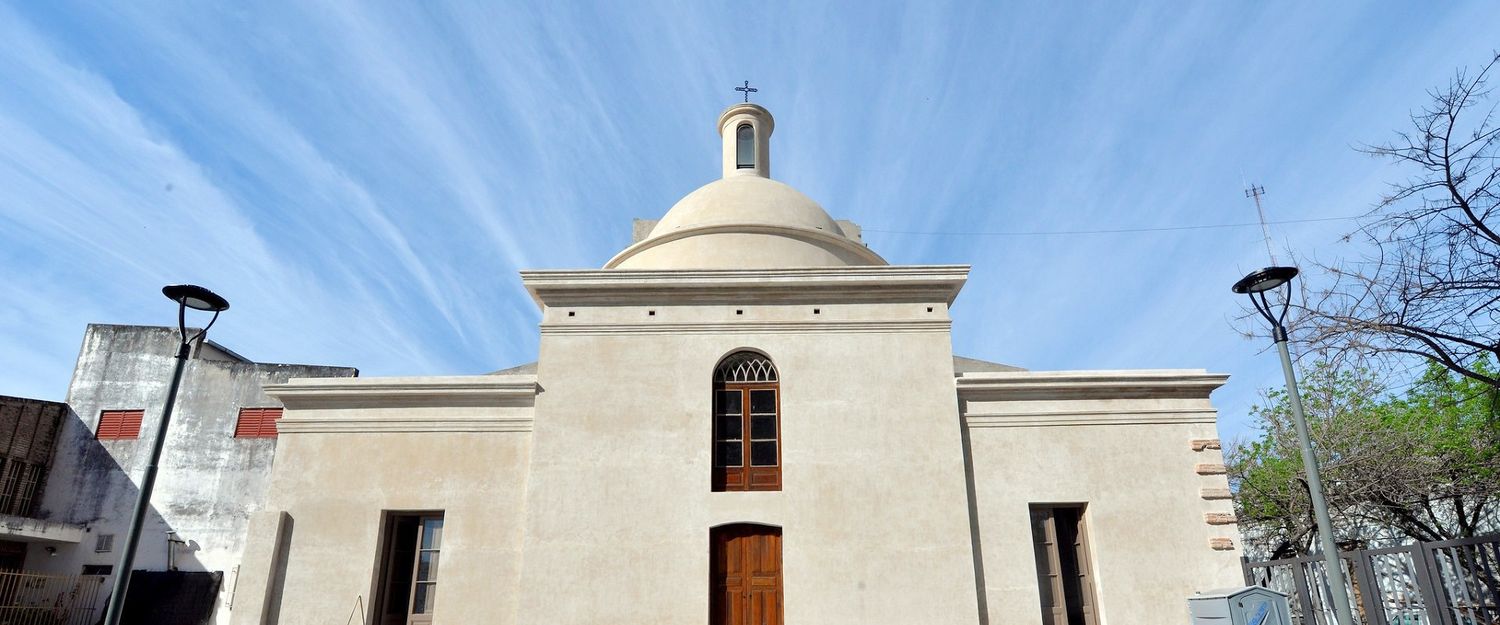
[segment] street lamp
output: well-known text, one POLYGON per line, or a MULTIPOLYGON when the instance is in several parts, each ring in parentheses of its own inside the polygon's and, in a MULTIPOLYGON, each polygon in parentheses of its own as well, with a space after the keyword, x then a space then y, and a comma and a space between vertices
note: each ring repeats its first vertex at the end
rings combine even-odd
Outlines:
POLYGON ((1273 339, 1279 352, 1304 466, 1307 476, 1307 484, 1317 524, 1331 598, 1338 625, 1353 625, 1345 581, 1345 576, 1333 535, 1331 521, 1322 489, 1319 469, 1310 440, 1292 363, 1287 345, 1288 335, 1284 325, 1291 298, 1291 291, 1289 286, 1278 313, 1274 311, 1266 293, 1289 283, 1299 273, 1296 267, 1268 267, 1250 273, 1233 285, 1232 290, 1236 293, 1248 295, 1256 309, 1273 327, 1273 339))
POLYGON ((136 550, 158 470, 158 465, 182 376, 190 351, 190 344, 203 337, 221 312, 229 308, 229 303, 222 297, 203 287, 192 285, 173 285, 162 288, 163 295, 179 305, 178 324, 180 339, 174 371, 162 415, 158 425, 149 462, 139 490, 125 544, 119 562, 106 613, 105 625, 119 625, 136 550), (208 324, 190 338, 187 333, 185 310, 189 308, 214 313, 208 324))

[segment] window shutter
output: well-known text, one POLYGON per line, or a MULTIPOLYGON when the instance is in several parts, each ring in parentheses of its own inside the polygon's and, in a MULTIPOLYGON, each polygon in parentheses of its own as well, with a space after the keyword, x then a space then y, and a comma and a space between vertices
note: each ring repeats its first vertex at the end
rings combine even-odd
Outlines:
POLYGON ((269 407, 265 408, 241 408, 233 437, 242 438, 273 438, 277 437, 276 422, 282 415, 282 408, 269 407))
POLYGON ((96 431, 96 438, 101 440, 134 439, 139 437, 144 411, 140 410, 106 410, 101 412, 96 431))

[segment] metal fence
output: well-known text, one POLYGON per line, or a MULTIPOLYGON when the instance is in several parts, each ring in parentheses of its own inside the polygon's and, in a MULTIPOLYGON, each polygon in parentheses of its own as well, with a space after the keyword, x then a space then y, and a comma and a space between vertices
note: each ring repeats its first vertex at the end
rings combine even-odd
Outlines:
MULTIPOLYGON (((1500 625, 1500 534, 1480 537, 1340 553, 1357 622, 1367 625, 1500 625)), ((1322 558, 1316 555, 1278 560, 1242 563, 1246 583, 1268 587, 1290 595, 1294 621, 1300 625, 1334 625, 1332 606, 1327 602, 1328 586, 1322 558)))
POLYGON ((92 625, 96 622, 102 598, 106 595, 105 576, 89 575, 64 576, 35 574, 22 571, 0 571, 0 625, 92 625))

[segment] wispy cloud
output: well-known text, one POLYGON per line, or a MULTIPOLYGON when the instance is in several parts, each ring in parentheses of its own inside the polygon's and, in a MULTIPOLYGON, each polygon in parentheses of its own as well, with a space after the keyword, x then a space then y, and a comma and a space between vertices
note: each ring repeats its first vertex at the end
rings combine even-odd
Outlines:
MULTIPOLYGON (((1368 206, 1392 172, 1351 152, 1349 145, 1383 137, 1452 68, 1487 56, 1499 8, 1478 2, 1412 7, 1146 4, 1109 7, 967 3, 784 4, 748 11, 711 3, 543 4, 468 2, 401 4, 334 0, 225 10, 189 5, 0 4, 0 371, 0 392, 60 398, 86 322, 169 324, 171 308, 155 292, 167 282, 195 281, 224 292, 235 304, 215 336, 257 359, 357 365, 368 375, 476 373, 534 359, 536 312, 514 275, 521 268, 598 266, 627 243, 631 217, 658 217, 681 196, 718 175, 715 115, 747 78, 778 117, 773 174, 867 229, 866 240, 894 263, 969 262, 975 272, 955 310, 958 351, 1033 368, 1204 367, 1236 376, 1217 397, 1226 433, 1240 432, 1257 387, 1276 383, 1275 362, 1229 327, 1238 308, 1226 285, 1265 258, 1255 229, 1007 238, 897 234, 889 231, 1060 230, 1239 222, 1253 219, 1240 176, 1267 185, 1273 219, 1346 215, 1368 206)), ((1338 256, 1340 223, 1279 227, 1276 239, 1306 255, 1338 256)))

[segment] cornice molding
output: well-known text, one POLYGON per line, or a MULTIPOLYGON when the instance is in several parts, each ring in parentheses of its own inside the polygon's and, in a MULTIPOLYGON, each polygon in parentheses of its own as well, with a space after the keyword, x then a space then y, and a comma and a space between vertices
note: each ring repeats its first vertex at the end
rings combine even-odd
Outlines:
POLYGON ((881 333, 895 334, 910 333, 945 333, 951 330, 951 321, 944 319, 928 321, 896 320, 892 321, 821 321, 741 322, 581 324, 569 323, 541 324, 542 335, 669 335, 692 334, 826 334, 881 333))
POLYGON ((602 304, 619 305, 681 303, 690 304, 725 304, 746 302, 781 303, 944 302, 951 305, 967 278, 969 267, 965 265, 873 266, 764 269, 635 270, 631 269, 575 270, 536 270, 520 272, 524 285, 539 307, 602 304))
POLYGON ((266 385, 264 389, 267 394, 279 400, 290 410, 318 408, 403 407, 467 407, 532 406, 539 388, 535 375, 477 375, 467 376, 377 378, 297 378, 283 384, 266 385))
POLYGON ((1223 385, 1229 377, 1224 374, 1212 374, 1202 370, 1121 370, 1117 371, 999 372, 966 373, 955 379, 960 400, 992 401, 1090 399, 1208 399, 1212 391, 1223 385))
POLYGON ((493 417, 485 416, 463 417, 364 417, 352 419, 336 418, 301 417, 294 414, 277 421, 278 432, 282 434, 333 433, 405 433, 422 432, 431 433, 454 432, 532 432, 533 422, 532 417, 493 417))
POLYGON ((1021 412, 1007 413, 968 413, 963 417, 968 428, 1052 427, 1063 426, 1138 425, 1215 423, 1217 412, 1211 409, 1128 410, 1108 411, 1071 411, 1032 413, 1021 412))

